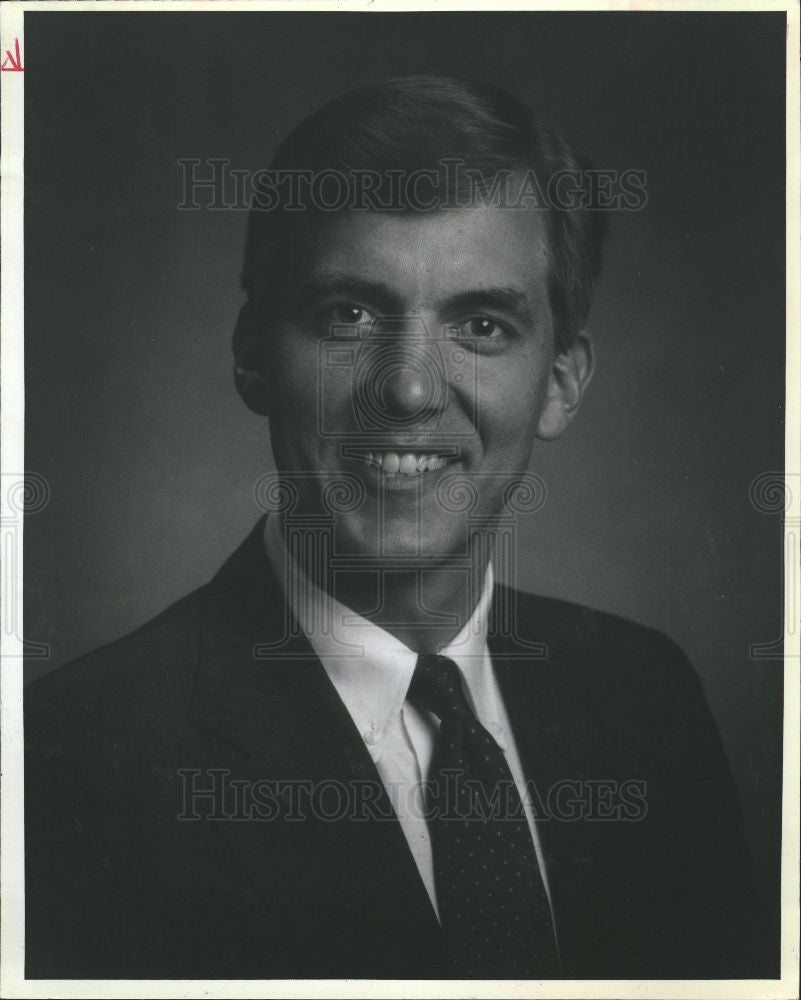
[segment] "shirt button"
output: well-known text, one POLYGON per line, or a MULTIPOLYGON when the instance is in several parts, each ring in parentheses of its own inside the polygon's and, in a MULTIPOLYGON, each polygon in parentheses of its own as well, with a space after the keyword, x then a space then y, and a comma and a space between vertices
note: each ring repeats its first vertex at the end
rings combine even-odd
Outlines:
POLYGON ((369 745, 374 745, 378 742, 380 735, 380 730, 373 724, 370 729, 366 730, 363 734, 364 741, 369 745))

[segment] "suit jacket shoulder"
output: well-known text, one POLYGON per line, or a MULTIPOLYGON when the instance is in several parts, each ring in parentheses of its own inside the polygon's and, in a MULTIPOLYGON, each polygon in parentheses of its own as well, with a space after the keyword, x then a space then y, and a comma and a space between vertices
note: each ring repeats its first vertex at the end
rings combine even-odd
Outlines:
POLYGON ((134 631, 57 668, 28 685, 25 690, 26 740, 30 747, 42 740, 53 749, 57 741, 67 743, 80 738, 96 728, 102 728, 131 715, 136 703, 147 701, 160 705, 179 704, 183 693, 192 688, 192 665, 195 664, 202 588, 186 596, 134 631))

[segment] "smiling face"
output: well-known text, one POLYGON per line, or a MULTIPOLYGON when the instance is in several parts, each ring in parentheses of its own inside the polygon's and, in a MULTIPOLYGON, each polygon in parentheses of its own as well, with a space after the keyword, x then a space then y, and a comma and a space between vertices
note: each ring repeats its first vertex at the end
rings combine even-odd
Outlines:
POLYGON ((467 555, 467 512, 456 513, 447 488, 456 475, 476 497, 468 515, 488 522, 501 511, 505 490, 526 470, 535 437, 554 438, 565 428, 589 377, 589 353, 580 337, 584 359, 555 354, 553 324, 547 291, 547 266, 541 216, 537 212, 474 208, 425 216, 346 212, 323 222, 306 256, 302 277, 294 281, 279 310, 266 301, 259 309, 256 325, 264 332, 262 367, 270 400, 271 438, 277 468, 300 489, 302 510, 311 513, 327 510, 321 499, 326 483, 349 476, 364 501, 336 514, 338 553, 418 559, 428 565, 467 555))

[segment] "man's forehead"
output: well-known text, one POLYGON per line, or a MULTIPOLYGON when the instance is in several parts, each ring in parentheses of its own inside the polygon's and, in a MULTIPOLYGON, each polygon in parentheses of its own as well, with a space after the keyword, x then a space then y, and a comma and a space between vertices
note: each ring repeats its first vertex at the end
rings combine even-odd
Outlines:
POLYGON ((438 300, 479 288, 496 288, 538 298, 546 276, 547 262, 544 237, 544 213, 529 210, 507 210, 496 208, 476 208, 400 215, 358 212, 338 213, 321 226, 308 249, 302 285, 309 289, 315 287, 345 290, 346 281, 353 279, 394 290, 398 296, 438 300))

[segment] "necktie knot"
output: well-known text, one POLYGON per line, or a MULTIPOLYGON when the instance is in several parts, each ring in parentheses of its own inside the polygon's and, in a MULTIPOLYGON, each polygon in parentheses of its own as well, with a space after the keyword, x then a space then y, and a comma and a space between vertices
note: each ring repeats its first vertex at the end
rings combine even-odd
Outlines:
POLYGON ((419 656, 406 698, 416 707, 433 712, 444 723, 448 721, 473 716, 463 692, 458 666, 446 656, 432 654, 419 656))

